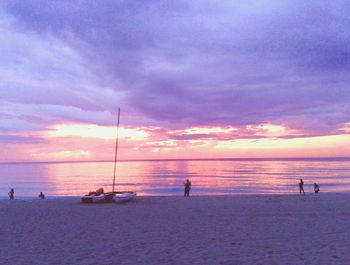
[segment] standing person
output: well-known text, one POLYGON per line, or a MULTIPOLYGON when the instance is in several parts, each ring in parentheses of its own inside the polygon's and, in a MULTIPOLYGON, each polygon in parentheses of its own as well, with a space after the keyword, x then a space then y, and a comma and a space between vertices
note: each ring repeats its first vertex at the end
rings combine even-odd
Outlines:
POLYGON ((301 195, 302 191, 305 196, 304 188, 304 184, 303 179, 300 179, 299 186, 299 190, 301 195))
POLYGON ((14 190, 12 187, 10 191, 8 194, 9 197, 12 201, 14 198, 14 190))
POLYGON ((45 194, 44 196, 43 192, 39 192, 41 193, 37 196, 41 199, 45 199, 45 194))
POLYGON ((191 182, 189 180, 188 178, 184 184, 184 197, 189 197, 191 186, 191 182))
POLYGON ((315 183, 314 184, 314 190, 315 194, 318 194, 320 190, 319 184, 315 183))

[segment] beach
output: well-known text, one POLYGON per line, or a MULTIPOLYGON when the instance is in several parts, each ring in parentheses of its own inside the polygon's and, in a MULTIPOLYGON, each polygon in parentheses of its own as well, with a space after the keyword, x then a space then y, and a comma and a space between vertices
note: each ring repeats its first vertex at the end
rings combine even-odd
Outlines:
POLYGON ((35 264, 176 264, 350 264, 350 193, 321 193, 317 195, 309 193, 305 195, 241 195, 219 196, 194 196, 187 198, 176 196, 155 196, 139 197, 133 202, 122 204, 81 204, 79 198, 31 199, 0 200, 0 264, 22 265, 35 264))

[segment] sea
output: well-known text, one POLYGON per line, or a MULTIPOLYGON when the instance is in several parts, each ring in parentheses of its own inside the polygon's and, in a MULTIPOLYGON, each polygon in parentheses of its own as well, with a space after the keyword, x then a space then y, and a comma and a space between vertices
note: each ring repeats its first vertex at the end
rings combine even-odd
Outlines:
MULTIPOLYGON (((115 191, 136 191, 138 195, 147 196, 183 196, 183 183, 188 178, 192 184, 191 195, 267 194, 297 194, 299 190, 298 184, 300 179, 304 180, 306 193, 313 193, 313 183, 319 183, 321 192, 329 192, 350 193, 350 158, 323 158, 293 159, 220 159, 180 160, 125 161, 119 161, 116 168, 115 191)), ((6 197, 10 189, 14 188, 16 198, 35 198, 41 191, 48 197, 71 196, 79 196, 102 187, 106 191, 112 191, 113 182, 114 162, 108 161, 96 161, 94 162, 51 162, 29 163, 0 163, 0 198, 6 197)))

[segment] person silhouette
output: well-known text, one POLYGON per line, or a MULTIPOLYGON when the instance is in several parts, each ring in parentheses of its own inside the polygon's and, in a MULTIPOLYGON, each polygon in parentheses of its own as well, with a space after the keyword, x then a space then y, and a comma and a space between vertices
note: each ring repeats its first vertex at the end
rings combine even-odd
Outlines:
POLYGON ((12 187, 10 191, 8 194, 9 197, 12 201, 14 198, 14 190, 12 187))
POLYGON ((44 196, 43 192, 39 192, 41 193, 37 196, 41 199, 45 199, 45 194, 44 196))
POLYGON ((318 194, 320 190, 320 188, 318 184, 316 183, 314 183, 314 190, 315 194, 318 194))
POLYGON ((299 190, 301 195, 302 191, 305 196, 304 185, 303 179, 300 179, 299 186, 299 190))
POLYGON ((190 195, 191 183, 188 178, 185 183, 184 181, 184 197, 189 197, 190 195))

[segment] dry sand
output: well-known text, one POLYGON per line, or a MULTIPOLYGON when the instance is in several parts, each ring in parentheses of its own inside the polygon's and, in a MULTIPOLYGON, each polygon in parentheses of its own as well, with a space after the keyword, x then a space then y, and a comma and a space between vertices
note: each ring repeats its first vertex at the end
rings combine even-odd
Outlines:
POLYGON ((109 204, 97 205, 80 205, 78 198, 62 199, 0 201, 0 264, 12 265, 23 264, 88 264, 222 264, 350 264, 350 194, 328 194, 322 193, 318 195, 310 194, 306 196, 287 195, 255 196, 197 196, 188 198, 178 197, 140 197, 134 202, 122 205, 109 204))

